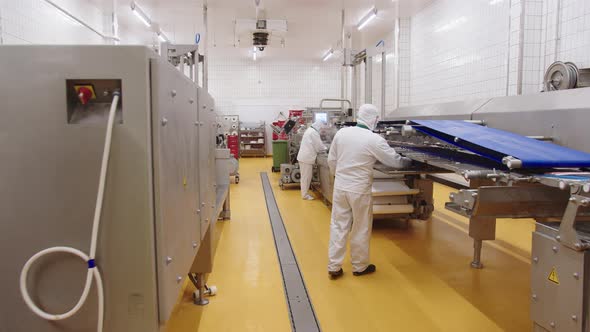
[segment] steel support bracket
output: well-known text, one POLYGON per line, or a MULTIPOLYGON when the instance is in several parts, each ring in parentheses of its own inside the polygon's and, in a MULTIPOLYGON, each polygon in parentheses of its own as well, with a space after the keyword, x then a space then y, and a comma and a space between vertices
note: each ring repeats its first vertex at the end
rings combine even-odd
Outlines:
POLYGON ((576 251, 580 251, 590 248, 589 244, 587 242, 583 242, 575 228, 576 217, 578 216, 578 210, 582 207, 586 207, 590 205, 590 198, 574 193, 570 198, 562 218, 559 230, 559 234, 556 239, 563 245, 576 251))

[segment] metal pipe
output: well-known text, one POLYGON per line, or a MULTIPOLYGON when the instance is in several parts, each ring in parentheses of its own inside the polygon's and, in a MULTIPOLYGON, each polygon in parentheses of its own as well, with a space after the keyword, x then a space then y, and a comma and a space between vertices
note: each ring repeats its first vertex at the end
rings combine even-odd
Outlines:
POLYGON ((351 108, 356 109, 358 104, 357 97, 358 99, 358 81, 357 83, 358 77, 358 69, 356 65, 355 64, 352 68, 352 89, 351 98, 353 107, 351 108))
POLYGON ((108 36, 97 30, 88 24, 71 13, 66 9, 60 6, 51 0, 45 0, 45 2, 49 4, 64 14, 68 17, 80 24, 101 37, 104 39, 112 40, 116 41, 120 41, 120 38, 116 36, 108 36))
POLYGON ((372 57, 366 57, 365 60, 365 103, 370 104, 372 103, 372 57))
POLYGON ((208 47, 207 45, 209 37, 208 34, 208 21, 207 19, 208 15, 208 11, 207 0, 203 0, 203 18, 205 33, 204 40, 203 42, 204 46, 203 57, 204 55, 203 64, 203 84, 202 86, 205 91, 208 92, 208 47))
MULTIPOLYGON (((341 94, 340 98, 343 99, 346 97, 345 88, 346 87, 348 78, 347 77, 346 65, 347 49, 345 43, 346 39, 345 30, 345 10, 344 7, 341 11, 341 41, 343 53, 342 61, 343 61, 341 69, 341 94)), ((341 104, 342 111, 344 112, 344 101, 341 104)))
POLYGON ((464 122, 473 123, 471 124, 483 125, 481 126, 485 125, 485 121, 483 120, 463 120, 464 122))
POLYGON ((195 53, 191 52, 189 58, 188 56, 189 66, 189 77, 191 81, 195 82, 195 81, 194 74, 195 76, 194 67, 195 66, 194 59, 194 54, 195 53))
POLYGON ((561 0, 557 0, 556 3, 557 6, 556 11, 556 20, 555 25, 556 23, 555 36, 555 57, 554 61, 558 61, 559 57, 560 48, 561 40, 560 36, 561 34, 561 20, 562 2, 561 0))
MULTIPOLYGON (((506 54, 507 59, 506 60, 507 65, 506 72, 506 86, 505 95, 509 97, 510 87, 510 72, 511 56, 510 51, 506 52, 506 54)), ((508 25, 507 51, 510 50, 511 42, 510 38, 512 25, 512 19, 511 15, 507 15, 508 25)), ((508 8, 512 8, 512 6, 513 0, 509 0, 508 8)))
POLYGON ((385 117, 386 89, 386 54, 384 50, 381 55, 382 59, 381 70, 382 68, 381 87, 381 119, 384 119, 385 117))
POLYGON ((520 21, 519 46, 518 64, 517 85, 517 95, 522 95, 523 81, 524 71, 523 73, 524 53, 524 47, 525 41, 524 43, 525 31, 525 2, 522 0, 521 5, 520 21))
POLYGON ((320 102, 320 107, 319 105, 320 111, 321 113, 323 109, 323 103, 326 102, 340 102, 343 104, 344 102, 348 103, 350 108, 352 108, 352 104, 350 100, 346 99, 322 99, 320 102))

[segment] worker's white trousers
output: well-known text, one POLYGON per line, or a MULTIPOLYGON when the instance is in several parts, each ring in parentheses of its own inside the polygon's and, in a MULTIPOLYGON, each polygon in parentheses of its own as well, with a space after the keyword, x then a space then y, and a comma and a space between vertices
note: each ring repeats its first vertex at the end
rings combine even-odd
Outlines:
POLYGON ((303 163, 305 162, 299 162, 299 166, 301 175, 301 180, 300 184, 301 190, 301 194, 302 198, 306 196, 308 193, 311 183, 313 175, 313 164, 303 163))
POLYGON ((351 263, 352 261, 353 272, 360 272, 365 270, 369 264, 369 250, 373 219, 372 202, 372 194, 360 194, 334 189, 332 205, 332 213, 330 230, 329 257, 328 271, 337 271, 341 268, 346 252, 346 244, 348 235, 350 231, 351 263))

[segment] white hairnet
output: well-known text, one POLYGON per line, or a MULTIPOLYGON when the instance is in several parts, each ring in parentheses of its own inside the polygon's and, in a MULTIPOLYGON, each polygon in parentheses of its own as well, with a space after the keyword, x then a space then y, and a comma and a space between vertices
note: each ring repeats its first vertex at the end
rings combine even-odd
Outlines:
POLYGON ((379 117, 379 113, 377 107, 371 104, 363 104, 359 109, 357 117, 357 122, 358 122, 366 126, 371 130, 375 129, 379 117))
POLYGON ((312 125, 313 128, 319 132, 325 125, 325 123, 321 120, 316 120, 312 125))

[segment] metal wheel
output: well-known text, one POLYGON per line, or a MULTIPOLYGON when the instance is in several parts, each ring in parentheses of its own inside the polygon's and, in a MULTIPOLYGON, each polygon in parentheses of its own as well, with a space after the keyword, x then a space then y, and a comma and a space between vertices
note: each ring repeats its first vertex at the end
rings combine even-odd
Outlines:
POLYGON ((577 80, 579 71, 575 64, 568 62, 564 63, 560 61, 557 61, 550 65, 546 72, 544 76, 544 91, 550 91, 572 89, 577 86, 577 80))

